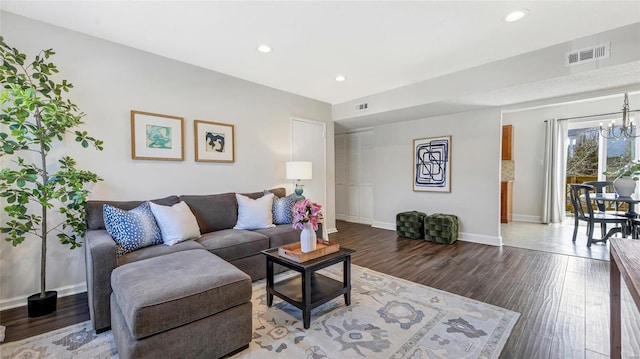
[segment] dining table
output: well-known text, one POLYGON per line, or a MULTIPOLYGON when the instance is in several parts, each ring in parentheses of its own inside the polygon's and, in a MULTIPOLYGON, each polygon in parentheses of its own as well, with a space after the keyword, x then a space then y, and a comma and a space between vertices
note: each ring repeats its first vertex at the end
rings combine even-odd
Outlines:
POLYGON ((607 239, 610 238, 617 233, 621 233, 624 238, 636 232, 634 229, 635 224, 633 220, 638 218, 639 215, 636 211, 636 204, 640 202, 640 194, 635 193, 630 196, 621 196, 616 193, 609 193, 605 192, 603 193, 595 193, 591 194, 590 198, 595 201, 600 201, 616 203, 616 208, 618 208, 618 204, 625 203, 628 205, 627 211, 620 213, 629 219, 629 231, 625 231, 625 227, 614 227, 609 230, 603 239, 607 239))

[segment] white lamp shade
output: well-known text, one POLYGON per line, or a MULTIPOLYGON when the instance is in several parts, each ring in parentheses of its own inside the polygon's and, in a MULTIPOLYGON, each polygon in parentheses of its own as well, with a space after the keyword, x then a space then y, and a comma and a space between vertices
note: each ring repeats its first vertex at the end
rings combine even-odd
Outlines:
POLYGON ((286 178, 294 180, 307 179, 312 179, 312 162, 304 161, 290 161, 286 163, 286 178))

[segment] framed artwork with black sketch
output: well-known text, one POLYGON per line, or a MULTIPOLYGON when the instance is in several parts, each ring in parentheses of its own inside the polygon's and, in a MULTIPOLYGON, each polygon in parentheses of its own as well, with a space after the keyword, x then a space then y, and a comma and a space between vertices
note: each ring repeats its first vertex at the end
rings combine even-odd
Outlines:
POLYGON ((195 161, 200 162, 224 162, 231 163, 235 161, 234 154, 234 148, 235 144, 234 137, 234 125, 230 124, 221 123, 198 120, 194 120, 194 126, 195 148, 195 161))
POLYGON ((413 191, 451 192, 451 136, 434 137, 417 139, 413 139, 413 191))

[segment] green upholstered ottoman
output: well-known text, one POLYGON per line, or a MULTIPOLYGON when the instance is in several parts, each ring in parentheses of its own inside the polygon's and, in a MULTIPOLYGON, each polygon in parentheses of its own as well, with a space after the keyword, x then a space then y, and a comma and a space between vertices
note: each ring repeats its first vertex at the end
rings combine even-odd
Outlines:
POLYGON ((457 240, 458 236, 458 219, 456 215, 438 213, 428 216, 426 216, 424 220, 424 231, 425 239, 436 243, 451 244, 457 240))
POLYGON ((396 215, 396 226, 397 236, 414 239, 424 238, 424 219, 427 215, 425 213, 416 211, 411 211, 407 212, 401 212, 396 215))

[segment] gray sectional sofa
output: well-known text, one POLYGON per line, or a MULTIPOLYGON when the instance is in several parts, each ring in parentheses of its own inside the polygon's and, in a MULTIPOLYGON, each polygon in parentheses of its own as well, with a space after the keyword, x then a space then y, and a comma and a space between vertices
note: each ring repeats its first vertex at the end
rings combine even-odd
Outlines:
MULTIPOLYGON (((94 329, 99 332, 109 329, 111 325, 110 298, 112 293, 111 274, 117 268, 128 264, 187 250, 205 250, 232 264, 250 276, 253 281, 264 278, 266 274, 266 259, 260 252, 265 249, 293 243, 299 240, 300 232, 289 225, 279 225, 273 228, 246 230, 233 229, 238 219, 238 204, 234 193, 172 196, 151 201, 161 205, 173 205, 181 200, 187 203, 197 220, 202 235, 196 239, 178 243, 174 246, 156 245, 140 249, 121 256, 116 255, 116 244, 106 230, 103 215, 103 205, 108 204, 126 210, 134 209, 144 201, 102 201, 96 200, 88 201, 86 208, 87 229, 84 242, 86 265, 87 286, 90 315, 94 329)), ((280 198, 286 195, 284 188, 269 190, 280 198)), ((255 199, 263 196, 263 192, 244 194, 255 199)), ((318 228, 318 237, 322 237, 321 228, 318 228)), ((144 265, 144 261, 135 265, 144 265)))

